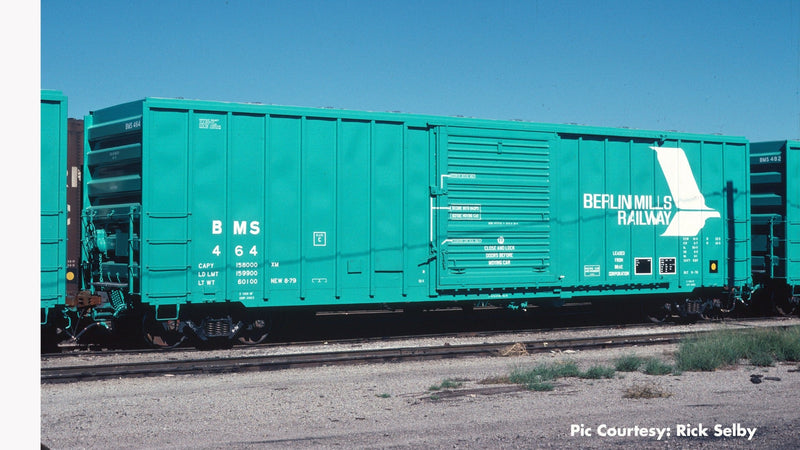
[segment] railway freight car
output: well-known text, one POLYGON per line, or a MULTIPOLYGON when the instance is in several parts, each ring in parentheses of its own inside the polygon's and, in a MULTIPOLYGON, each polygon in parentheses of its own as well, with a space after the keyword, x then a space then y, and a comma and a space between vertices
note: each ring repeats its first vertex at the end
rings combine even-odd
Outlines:
POLYGON ((706 314, 748 300, 751 285, 748 142, 745 138, 576 126, 169 99, 150 98, 95 111, 85 118, 86 150, 81 304, 102 319, 142 314, 146 339, 158 346, 174 345, 188 336, 258 342, 268 334, 272 314, 288 309, 317 310, 380 307, 422 307, 488 304, 511 306, 558 305, 568 301, 624 301, 650 308, 656 318, 669 313, 706 314))
POLYGON ((757 291, 759 303, 772 307, 782 314, 790 314, 797 312, 800 301, 800 178, 800 141, 784 141, 751 143, 752 238, 754 282, 762 288, 757 291))
POLYGON ((61 316, 58 312, 65 302, 66 294, 67 225, 66 214, 66 180, 65 176, 67 164, 67 98, 59 91, 41 91, 40 127, 41 133, 40 143, 41 173, 40 202, 40 253, 40 282, 41 334, 43 348, 53 344, 61 316))

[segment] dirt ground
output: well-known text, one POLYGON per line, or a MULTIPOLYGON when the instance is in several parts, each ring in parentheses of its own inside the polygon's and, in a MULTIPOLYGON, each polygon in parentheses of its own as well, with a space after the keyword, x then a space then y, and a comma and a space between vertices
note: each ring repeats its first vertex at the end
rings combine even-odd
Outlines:
POLYGON ((797 398, 800 391, 800 375, 797 365, 780 364, 769 368, 742 366, 733 369, 653 376, 637 372, 617 372, 613 379, 592 380, 562 377, 549 392, 533 392, 513 384, 485 384, 487 380, 501 378, 517 367, 530 367, 544 362, 575 361, 583 370, 595 364, 611 365, 621 354, 654 355, 669 361, 672 345, 633 349, 354 366, 340 366, 242 374, 174 376, 41 385, 41 442, 52 449, 95 448, 558 448, 567 446, 585 448, 797 448, 800 444, 800 411, 797 398), (626 392, 654 390, 664 396, 653 398, 626 398, 626 392), (457 380, 458 387, 430 390, 447 380, 457 380), (750 375, 761 375, 759 384, 753 383, 750 375))

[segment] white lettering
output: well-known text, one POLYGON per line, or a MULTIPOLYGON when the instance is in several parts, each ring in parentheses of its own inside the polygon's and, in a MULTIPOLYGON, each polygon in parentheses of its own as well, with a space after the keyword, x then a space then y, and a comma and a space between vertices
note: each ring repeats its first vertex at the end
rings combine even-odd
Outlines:
MULTIPOLYGON (((246 235, 244 234, 256 235, 260 234, 260 221, 238 221, 234 220, 232 226, 234 236, 235 235, 246 235)), ((212 220, 212 234, 218 235, 223 233, 223 226, 221 220, 212 220)))
POLYGON ((695 427, 690 424, 676 424, 676 436, 681 437, 708 437, 708 428, 702 426, 702 422, 695 427))
MULTIPOLYGON (((625 427, 613 427, 606 424, 601 424, 596 429, 597 436, 604 437, 656 437, 657 440, 661 440, 666 436, 670 436, 670 427, 661 428, 657 427, 645 427, 641 426, 625 427)), ((578 427, 572 425, 570 429, 572 435, 578 433, 582 436, 592 436, 591 431, 584 428, 582 424, 578 427)))
POLYGON ((235 235, 239 235, 246 234, 247 225, 247 221, 234 221, 233 224, 233 234, 235 235))
POLYGON ((592 196, 593 195, 588 193, 584 193, 584 203, 583 207, 586 209, 592 209, 593 207, 592 196))
POLYGON ((729 427, 723 427, 722 425, 718 424, 714 426, 714 436, 717 437, 723 436, 726 437, 744 437, 746 436, 748 440, 752 440, 758 427, 748 428, 744 427, 738 423, 734 423, 729 427))
POLYGON ((592 435, 591 428, 586 428, 583 424, 577 425, 579 424, 572 424, 570 428, 570 434, 571 436, 575 436, 577 434, 581 436, 587 436, 591 437, 592 435))
POLYGON ((252 221, 250 224, 250 234, 253 235, 258 235, 260 232, 260 223, 257 221, 252 221))

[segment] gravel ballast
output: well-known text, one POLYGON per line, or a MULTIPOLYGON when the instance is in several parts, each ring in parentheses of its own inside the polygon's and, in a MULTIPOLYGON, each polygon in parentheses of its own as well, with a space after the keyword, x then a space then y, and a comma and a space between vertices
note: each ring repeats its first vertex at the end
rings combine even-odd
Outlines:
POLYGON ((657 356, 668 362, 676 346, 655 346, 642 348, 519 356, 316 368, 238 374, 173 376, 41 385, 41 443, 51 448, 533 448, 574 446, 585 448, 625 447, 648 448, 731 448, 788 448, 800 446, 800 412, 797 407, 800 378, 796 363, 763 368, 744 365, 732 369, 654 376, 636 372, 617 372, 613 379, 557 378, 552 391, 534 392, 512 384, 483 384, 487 380, 503 377, 516 367, 531 367, 545 362, 574 361, 584 370, 595 364, 611 365, 621 355, 657 356), (627 389, 649 388, 665 396, 654 398, 625 398, 627 389), (433 391, 445 380, 456 380, 460 387, 433 391), (762 375, 756 384, 751 375, 762 375))

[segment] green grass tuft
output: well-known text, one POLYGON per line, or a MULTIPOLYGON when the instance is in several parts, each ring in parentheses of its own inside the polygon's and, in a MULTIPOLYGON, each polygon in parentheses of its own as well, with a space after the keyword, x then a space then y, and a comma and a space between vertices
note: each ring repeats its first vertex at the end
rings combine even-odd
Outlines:
POLYGON ((525 386, 529 390, 540 392, 543 391, 550 391, 554 390, 554 385, 549 382, 539 382, 535 383, 532 383, 525 386))
POLYGON ((580 375, 581 378, 592 379, 613 378, 617 372, 614 368, 605 366, 592 366, 585 372, 580 375))
POLYGON ((567 363, 550 364, 552 365, 544 364, 538 365, 531 369, 525 369, 517 368, 513 370, 509 376, 509 382, 517 384, 528 385, 550 381, 563 377, 576 377, 580 375, 580 371, 574 362, 565 362, 567 363))
POLYGON ((650 375, 664 375, 669 374, 674 372, 674 367, 664 362, 657 358, 650 358, 645 361, 643 369, 642 368, 643 373, 650 375))
POLYGON ((583 373, 573 361, 553 364, 541 364, 530 369, 514 368, 507 378, 503 378, 511 383, 523 385, 528 389, 538 391, 549 391, 554 389, 553 381, 560 378, 572 377, 594 379, 609 378, 613 378, 616 372, 614 368, 602 366, 593 366, 583 373))
POLYGON ((622 372, 632 372, 637 371, 643 362, 642 358, 636 355, 631 354, 623 356, 617 359, 615 363, 615 370, 622 372))
POLYGON ((762 367, 767 367, 774 366, 775 360, 771 354, 765 351, 750 353, 747 358, 750 363, 755 366, 762 367))
POLYGON ((790 328, 775 328, 741 331, 725 331, 706 334, 695 337, 682 342, 675 356, 677 369, 691 371, 712 371, 722 367, 732 366, 744 360, 756 366, 768 366, 773 365, 775 361, 800 361, 800 326, 790 328))

